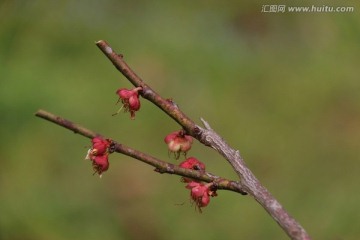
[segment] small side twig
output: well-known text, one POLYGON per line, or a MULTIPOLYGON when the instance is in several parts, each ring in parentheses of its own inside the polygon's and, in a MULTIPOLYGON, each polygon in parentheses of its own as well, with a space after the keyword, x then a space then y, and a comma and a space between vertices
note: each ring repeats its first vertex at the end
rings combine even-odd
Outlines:
MULTIPOLYGON (((119 143, 115 143, 115 152, 126 155, 141 161, 156 168, 154 170, 160 173, 165 173, 177 175, 194 179, 205 182, 215 182, 217 189, 229 190, 232 191, 237 192, 243 195, 246 195, 240 183, 234 181, 228 180, 204 171, 198 171, 179 167, 177 165, 166 162, 134 149, 119 143)), ((66 119, 41 109, 35 113, 36 116, 44 119, 70 130, 83 136, 91 139, 95 137, 107 138, 99 134, 80 125, 70 121, 66 119)))

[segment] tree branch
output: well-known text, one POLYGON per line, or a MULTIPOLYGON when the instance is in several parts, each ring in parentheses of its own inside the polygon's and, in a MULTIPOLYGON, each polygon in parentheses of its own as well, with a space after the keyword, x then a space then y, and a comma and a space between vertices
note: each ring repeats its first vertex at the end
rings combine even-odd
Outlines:
MULTIPOLYGON (((139 151, 126 146, 122 144, 116 143, 115 146, 115 152, 117 152, 134 158, 154 167, 156 172, 163 173, 173 174, 185 177, 194 179, 205 182, 213 182, 216 186, 217 189, 229 190, 232 191, 237 192, 243 195, 246 195, 239 182, 228 180, 204 171, 199 171, 183 168, 178 166, 161 160, 151 156, 139 151)), ((95 137, 101 137, 105 139, 107 138, 88 129, 61 117, 55 115, 49 112, 39 109, 35 114, 36 116, 47 120, 72 131, 83 136, 91 139, 95 137)))
POLYGON ((239 151, 232 148, 214 131, 206 121, 202 120, 204 124, 205 128, 198 126, 177 107, 173 102, 163 98, 148 86, 125 62, 122 55, 117 54, 105 41, 101 40, 95 43, 100 49, 120 72, 136 87, 142 87, 142 96, 156 105, 177 122, 192 136, 205 145, 214 149, 222 155, 231 165, 239 177, 241 185, 245 191, 251 195, 270 215, 282 228, 291 239, 302 240, 308 240, 310 237, 302 226, 293 218, 289 214, 281 205, 259 181, 246 165, 241 156, 239 151))

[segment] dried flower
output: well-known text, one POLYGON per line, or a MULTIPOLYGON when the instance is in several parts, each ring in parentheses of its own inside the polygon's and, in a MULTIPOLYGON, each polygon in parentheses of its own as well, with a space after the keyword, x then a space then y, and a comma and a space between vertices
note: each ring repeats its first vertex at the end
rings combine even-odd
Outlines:
POLYGON ((88 151, 86 156, 85 159, 93 161, 92 162, 93 168, 95 172, 93 173, 98 173, 101 177, 103 172, 105 172, 109 167, 108 154, 109 156, 109 148, 113 145, 113 141, 109 139, 104 139, 100 137, 96 137, 92 139, 92 146, 88 151))
POLYGON ((91 158, 94 171, 96 171, 93 173, 97 173, 101 177, 103 172, 105 172, 109 167, 108 154, 103 154, 105 155, 100 155, 94 156, 91 158))
POLYGON ((201 208, 206 207, 210 202, 210 196, 212 197, 217 196, 216 191, 215 191, 211 189, 212 183, 206 184, 201 183, 193 181, 187 184, 186 187, 192 191, 190 193, 191 199, 196 205, 197 209, 201 212, 202 212, 201 208))
MULTIPOLYGON (((188 158, 179 164, 180 167, 188 169, 196 170, 201 171, 205 171, 205 164, 200 161, 194 157, 190 157, 188 158)), ((182 180, 184 182, 188 182, 195 181, 194 179, 188 178, 183 177, 182 180)))
POLYGON ((178 159, 180 155, 180 153, 183 153, 186 157, 187 150, 188 152, 191 148, 193 140, 191 136, 186 134, 187 133, 183 130, 179 130, 181 131, 176 131, 171 133, 166 136, 164 140, 165 142, 168 146, 169 152, 175 153, 174 154, 176 159, 178 159))
POLYGON ((205 164, 198 160, 198 159, 194 157, 190 157, 188 158, 179 164, 180 167, 189 169, 198 170, 205 170, 205 164))
POLYGON ((135 119, 135 112, 139 110, 141 105, 140 102, 139 98, 139 94, 138 92, 143 89, 140 87, 139 87, 129 90, 130 89, 122 88, 117 90, 116 93, 119 97, 118 103, 120 101, 121 101, 123 105, 114 115, 118 114, 123 108, 125 112, 130 112, 131 119, 135 119))
POLYGON ((96 156, 97 155, 101 155, 105 154, 109 146, 110 146, 111 140, 107 139, 103 139, 99 137, 96 137, 92 139, 92 147, 91 154, 96 156))

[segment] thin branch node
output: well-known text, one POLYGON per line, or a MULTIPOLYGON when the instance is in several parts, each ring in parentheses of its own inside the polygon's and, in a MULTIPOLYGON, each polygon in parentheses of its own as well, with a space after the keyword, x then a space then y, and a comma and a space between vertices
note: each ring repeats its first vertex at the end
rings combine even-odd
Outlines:
POLYGON ((165 171, 164 170, 159 168, 155 168, 154 171, 158 173, 163 174, 167 172, 165 171))
POLYGON ((150 96, 154 94, 153 90, 146 86, 142 86, 142 88, 141 93, 144 98, 148 98, 150 96))

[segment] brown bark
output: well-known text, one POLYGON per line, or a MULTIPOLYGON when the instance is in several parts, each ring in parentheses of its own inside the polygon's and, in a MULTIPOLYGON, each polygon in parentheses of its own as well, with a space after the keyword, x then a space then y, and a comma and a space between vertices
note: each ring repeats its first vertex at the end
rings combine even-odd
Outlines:
MULTIPOLYGON (((147 85, 127 64, 124 60, 122 55, 117 53, 104 41, 101 40, 95 43, 100 49, 120 72, 136 87, 142 87, 141 96, 156 105, 180 125, 189 134, 205 145, 211 147, 219 153, 230 163, 240 180, 235 182, 218 177, 209 173, 181 168, 175 165, 160 160, 146 154, 130 148, 122 144, 116 144, 116 151, 127 155, 151 165, 155 167, 157 172, 164 173, 170 173, 193 178, 207 182, 214 182, 219 189, 225 189, 237 192, 244 195, 247 193, 253 197, 269 214, 280 226, 291 239, 302 240, 309 240, 310 236, 306 232, 304 228, 291 216, 260 182, 246 165, 238 150, 236 150, 229 146, 223 138, 213 130, 205 120, 201 119, 205 128, 199 126, 182 112, 180 108, 172 101, 163 98, 147 85)), ((86 137, 91 138, 99 135, 81 126, 47 112, 43 110, 39 110, 35 115, 67 128, 86 137)))

